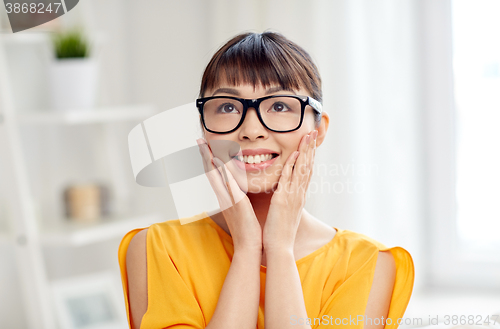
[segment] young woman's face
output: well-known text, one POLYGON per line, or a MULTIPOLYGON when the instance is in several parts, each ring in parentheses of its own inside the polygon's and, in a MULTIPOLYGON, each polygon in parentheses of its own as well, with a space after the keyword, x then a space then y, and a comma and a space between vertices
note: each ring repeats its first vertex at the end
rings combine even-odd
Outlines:
MULTIPOLYGON (((259 158, 260 164, 247 164, 236 159, 232 160, 226 164, 238 183, 242 187, 244 177, 241 173, 246 172, 248 193, 268 193, 275 189, 279 180, 283 166, 290 155, 297 150, 302 137, 315 130, 314 111, 310 106, 306 106, 303 122, 299 129, 291 132, 283 133, 274 132, 267 129, 260 122, 255 109, 249 108, 243 123, 235 132, 224 134, 215 134, 204 130, 205 138, 210 145, 217 140, 225 140, 238 143, 243 155, 255 153, 260 154, 259 158), (269 159, 271 153, 274 158, 269 159)), ((229 86, 224 85, 214 90, 208 90, 204 96, 231 96, 248 99, 255 99, 269 95, 292 95, 311 96, 306 90, 302 89, 292 91, 282 90, 276 86, 265 87, 259 85, 254 89, 252 85, 229 86)), ((224 157, 212 148, 214 155, 219 158, 224 157)), ((247 156, 246 160, 251 162, 247 156)))

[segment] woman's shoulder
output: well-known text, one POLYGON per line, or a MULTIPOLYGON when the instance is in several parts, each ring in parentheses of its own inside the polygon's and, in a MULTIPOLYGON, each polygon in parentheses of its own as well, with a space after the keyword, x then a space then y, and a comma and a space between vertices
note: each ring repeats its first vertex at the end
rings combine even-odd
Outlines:
POLYGON ((149 235, 151 241, 160 241, 164 244, 190 243, 197 240, 208 241, 216 237, 216 231, 211 229, 211 226, 202 213, 194 216, 183 218, 167 220, 167 221, 156 223, 149 227, 150 232, 149 235))
POLYGON ((411 254, 404 248, 400 246, 394 246, 388 247, 384 244, 368 235, 345 229, 339 229, 341 244, 349 255, 352 262, 356 266, 361 266, 366 263, 376 259, 377 265, 382 273, 393 273, 395 270, 399 273, 396 285, 411 287, 413 285, 414 269, 414 263, 411 254))
POLYGON ((337 228, 339 236, 342 240, 341 242, 346 248, 352 252, 367 252, 384 251, 390 249, 386 245, 379 241, 365 234, 346 229, 341 229, 337 228))
POLYGON ((306 211, 306 217, 307 221, 304 222, 304 235, 308 237, 306 240, 326 241, 331 242, 338 249, 343 249, 346 251, 373 250, 380 249, 388 249, 385 245, 378 241, 364 234, 347 229, 340 228, 336 226, 330 226, 323 221, 306 211))
POLYGON ((148 304, 147 277, 147 236, 148 228, 143 229, 137 229, 130 232, 125 236, 132 235, 124 250, 120 247, 120 252, 126 252, 124 265, 122 260, 120 264, 122 275, 122 281, 126 298, 127 306, 127 314, 129 323, 135 328, 139 328, 142 319, 147 310, 148 304))
POLYGON ((191 233, 207 227, 208 223, 204 219, 203 213, 189 217, 182 218, 176 219, 171 219, 161 222, 157 222, 147 227, 143 228, 137 228, 130 231, 123 237, 124 241, 127 237, 132 240, 137 235, 141 235, 136 239, 144 239, 148 236, 147 232, 150 231, 149 236, 151 238, 160 235, 167 235, 176 236, 180 234, 182 235, 191 233))
POLYGON ((127 260, 128 258, 130 253, 137 253, 139 249, 140 250, 146 250, 146 245, 147 233, 149 229, 150 228, 145 228, 138 230, 134 230, 134 234, 130 240, 127 250, 127 260))
POLYGON ((384 259, 388 262, 392 262, 393 258, 398 266, 405 266, 409 268, 413 268, 413 260, 410 252, 406 249, 398 245, 389 247, 385 244, 365 234, 345 229, 340 229, 342 242, 351 253, 357 254, 372 255, 376 253, 378 256, 384 259))
MULTIPOLYGON (((372 285, 379 288, 385 286, 386 290, 393 291, 390 298, 390 307, 388 316, 394 319, 402 316, 409 301, 412 292, 415 274, 414 262, 410 253, 404 248, 400 246, 387 246, 383 243, 365 234, 349 230, 341 230, 343 239, 346 245, 350 245, 352 263, 355 264, 352 269, 359 269, 359 273, 373 273, 373 280, 372 285)), ((387 294, 384 298, 389 298, 387 294)))
POLYGON ((404 267, 411 268, 413 264, 412 258, 409 252, 400 246, 388 247, 383 243, 365 234, 357 232, 352 230, 335 228, 338 230, 336 235, 337 241, 335 244, 339 254, 349 260, 349 267, 355 269, 372 262, 378 263, 380 267, 389 271, 393 271, 394 267, 404 267))
POLYGON ((151 254, 168 252, 170 256, 187 257, 189 254, 198 253, 202 250, 206 250, 208 246, 213 246, 221 244, 221 238, 218 233, 202 215, 196 215, 188 218, 172 219, 155 223, 145 228, 134 229, 128 232, 122 239, 119 249, 120 258, 125 262, 125 255, 129 249, 136 249, 137 245, 147 246, 146 251, 151 254))
POLYGON ((147 237, 148 227, 139 231, 133 236, 128 245, 126 252, 126 263, 127 272, 130 276, 134 276, 139 275, 143 280, 146 276, 145 275, 147 255, 147 237))

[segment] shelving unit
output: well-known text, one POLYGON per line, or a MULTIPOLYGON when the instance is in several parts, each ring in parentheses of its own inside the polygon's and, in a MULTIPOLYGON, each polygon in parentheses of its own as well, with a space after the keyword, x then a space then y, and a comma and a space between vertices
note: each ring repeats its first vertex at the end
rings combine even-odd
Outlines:
POLYGON ((47 41, 47 34, 43 32, 35 32, 15 34, 5 32, 1 32, 0 35, 4 43, 8 44, 9 43, 17 43, 15 44, 21 43, 30 44, 39 43, 43 43, 47 41))
POLYGON ((67 112, 55 112, 45 111, 45 113, 40 111, 31 111, 31 112, 18 115, 19 124, 31 124, 40 125, 53 124, 74 125, 87 124, 108 123, 130 121, 140 121, 140 119, 154 114, 155 112, 154 107, 150 105, 133 105, 129 106, 124 106, 104 108, 72 110, 68 110, 67 112))
MULTIPOLYGON (((138 216, 125 217, 121 216, 101 219, 95 223, 79 223, 69 222, 61 225, 42 227, 39 231, 41 244, 45 246, 78 247, 122 237, 129 231, 134 228, 147 227, 155 223, 163 221, 162 217, 154 213, 138 216)), ((10 232, 0 232, 0 245, 7 245, 15 242, 15 236, 10 232)))
MULTIPOLYGON (((43 218, 38 220, 23 149, 21 134, 23 126, 48 126, 103 125, 109 127, 118 122, 139 122, 158 112, 153 105, 143 104, 76 110, 61 112, 42 110, 18 113, 13 98, 11 79, 13 72, 9 72, 9 66, 5 48, 14 43, 31 44, 42 43, 48 41, 47 36, 40 32, 34 33, 25 32, 17 34, 0 33, 0 153, 7 161, 7 182, 1 182, 10 188, 9 211, 10 226, 8 231, 0 229, 0 246, 10 244, 15 247, 18 274, 21 283, 26 316, 29 328, 46 329, 58 328, 55 311, 51 302, 50 283, 47 277, 42 248, 46 246, 67 248, 87 245, 121 237, 131 229, 145 227, 163 220, 160 214, 155 213, 113 216, 103 218, 95 223, 82 224, 60 220, 58 225, 43 225, 43 218)), ((108 149, 112 150, 117 138, 108 131, 104 136, 108 149)), ((122 164, 110 163, 111 167, 120 174, 126 173, 122 164)), ((116 155, 110 150, 109 161, 116 155)), ((119 179, 119 175, 111 178, 115 182, 119 179)))
POLYGON ((123 237, 129 231, 134 228, 146 227, 154 223, 163 221, 158 214, 151 214, 142 216, 125 218, 121 217, 115 218, 107 218, 98 223, 86 224, 70 223, 56 227, 50 228, 45 228, 41 233, 41 240, 44 245, 51 246, 81 246, 111 239, 123 237))

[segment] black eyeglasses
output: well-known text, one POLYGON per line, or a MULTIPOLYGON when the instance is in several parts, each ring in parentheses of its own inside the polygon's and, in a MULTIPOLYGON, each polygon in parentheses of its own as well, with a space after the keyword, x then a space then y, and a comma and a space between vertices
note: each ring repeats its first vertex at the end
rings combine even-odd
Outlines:
POLYGON ((203 125, 207 131, 220 134, 230 133, 238 129, 244 121, 248 108, 252 107, 257 110, 257 114, 260 121, 264 127, 274 132, 290 132, 299 129, 303 121, 306 105, 310 105, 314 110, 320 114, 322 113, 322 104, 313 98, 308 96, 286 95, 273 95, 255 99, 245 99, 228 96, 219 96, 200 98, 196 100, 196 104, 201 116, 203 125))

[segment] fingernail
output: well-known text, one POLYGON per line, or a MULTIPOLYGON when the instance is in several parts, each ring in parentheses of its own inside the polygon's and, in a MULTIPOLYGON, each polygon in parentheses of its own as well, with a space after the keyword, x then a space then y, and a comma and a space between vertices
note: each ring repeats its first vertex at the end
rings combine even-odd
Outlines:
POLYGON ((310 134, 308 134, 306 138, 306 143, 307 145, 310 141, 310 134))
POLYGON ((314 139, 315 141, 318 135, 318 131, 316 129, 313 134, 314 134, 314 138, 313 136, 314 139))
POLYGON ((199 145, 203 144, 203 140, 201 139, 197 139, 196 141, 198 145, 199 145))

